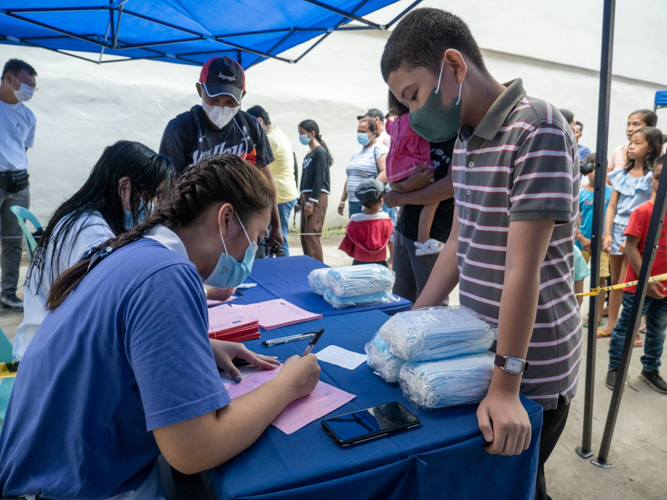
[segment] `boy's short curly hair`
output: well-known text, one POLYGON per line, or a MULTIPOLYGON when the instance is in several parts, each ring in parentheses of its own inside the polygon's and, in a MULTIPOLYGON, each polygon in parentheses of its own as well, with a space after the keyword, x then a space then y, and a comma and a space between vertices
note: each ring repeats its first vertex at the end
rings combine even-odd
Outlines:
POLYGON ((444 52, 451 48, 459 51, 473 64, 478 68, 486 72, 484 61, 480 50, 466 23, 459 17, 446 11, 432 8, 423 8, 412 11, 401 20, 392 33, 385 47, 381 61, 381 69, 384 80, 387 81, 389 75, 400 68, 413 69, 417 67, 424 67, 437 76, 439 74, 444 52))

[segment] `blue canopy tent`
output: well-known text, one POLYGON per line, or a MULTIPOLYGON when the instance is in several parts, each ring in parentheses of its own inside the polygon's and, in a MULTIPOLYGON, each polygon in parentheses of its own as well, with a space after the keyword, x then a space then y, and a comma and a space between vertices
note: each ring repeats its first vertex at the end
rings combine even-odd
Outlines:
POLYGON ((0 43, 39 47, 96 63, 112 63, 136 59, 148 59, 182 64, 201 65, 211 57, 226 55, 235 59, 246 69, 269 58, 295 64, 334 31, 349 30, 386 30, 422 0, 417 0, 385 26, 366 20, 364 16, 393 3, 398 0, 106 0, 0 0, 0 43), (278 56, 285 51, 319 36, 319 39, 293 60, 278 56), (96 53, 91 59, 68 51, 96 53))

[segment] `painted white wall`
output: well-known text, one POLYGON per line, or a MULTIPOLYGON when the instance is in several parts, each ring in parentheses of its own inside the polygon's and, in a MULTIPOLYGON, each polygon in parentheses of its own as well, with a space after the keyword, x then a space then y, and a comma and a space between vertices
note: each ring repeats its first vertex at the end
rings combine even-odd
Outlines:
MULTIPOLYGON (((147 61, 124 62, 98 66, 44 50, 0 45, 0 63, 13 56, 26 60, 38 70, 38 91, 29 104, 39 120, 35 148, 29 152, 33 210, 44 223, 58 204, 81 186, 104 147, 122 138, 140 141, 157 150, 166 122, 198 102, 195 86, 200 70, 195 67, 147 61)), ((595 149, 602 8, 602 0, 561 0, 557 2, 469 0, 455 4, 444 0, 426 0, 422 5, 449 9, 465 19, 483 50, 488 68, 500 82, 522 77, 528 94, 548 100, 558 107, 567 107, 586 125, 581 143, 595 149)), ((387 90, 379 70, 379 61, 389 32, 353 31, 334 33, 295 66, 270 60, 248 70, 245 109, 259 103, 269 111, 271 118, 291 139, 300 162, 308 149, 298 143, 296 125, 305 118, 316 119, 336 161, 332 169, 332 194, 327 220, 328 226, 342 226, 347 221, 335 213, 345 179, 345 167, 352 152, 359 147, 356 143, 356 115, 370 107, 386 109, 387 90)), ((617 0, 617 21, 611 115, 610 149, 625 142, 625 123, 628 113, 637 108, 652 108, 655 90, 667 89, 667 66, 661 62, 663 44, 660 34, 667 20, 667 4, 662 0, 617 0)), ((403 0, 371 16, 374 21, 387 22, 412 1, 403 0)), ((660 120, 667 120, 667 111, 662 111, 660 120)))

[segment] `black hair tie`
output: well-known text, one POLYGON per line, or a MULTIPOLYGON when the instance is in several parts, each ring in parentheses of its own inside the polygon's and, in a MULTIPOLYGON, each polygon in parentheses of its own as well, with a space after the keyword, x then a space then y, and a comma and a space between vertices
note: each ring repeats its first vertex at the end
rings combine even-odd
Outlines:
POLYGON ((107 246, 98 251, 94 248, 92 248, 83 254, 82 260, 90 257, 90 262, 86 271, 89 272, 98 264, 105 258, 111 254, 115 250, 112 246, 107 246))

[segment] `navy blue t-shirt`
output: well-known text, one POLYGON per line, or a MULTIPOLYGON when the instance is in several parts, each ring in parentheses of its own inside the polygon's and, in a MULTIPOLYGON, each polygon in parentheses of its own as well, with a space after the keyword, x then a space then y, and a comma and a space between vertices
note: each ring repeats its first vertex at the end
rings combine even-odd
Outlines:
POLYGON ((225 406, 231 401, 220 379, 207 334, 208 314, 202 283, 193 264, 176 252, 151 239, 142 239, 115 252, 95 267, 58 309, 45 318, 21 362, 0 436, 0 490, 4 496, 36 494, 49 498, 107 498, 136 488, 147 478, 159 453, 152 430, 197 417, 225 406))

